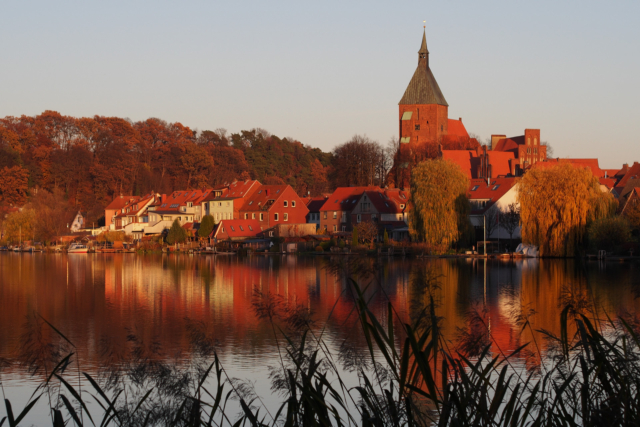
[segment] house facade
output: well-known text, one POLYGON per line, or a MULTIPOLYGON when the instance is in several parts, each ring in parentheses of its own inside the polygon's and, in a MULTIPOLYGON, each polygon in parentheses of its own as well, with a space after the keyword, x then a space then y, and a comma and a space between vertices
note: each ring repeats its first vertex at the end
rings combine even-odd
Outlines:
POLYGON ((348 232, 352 231, 353 225, 351 213, 363 193, 368 190, 374 191, 380 187, 371 186, 369 187, 339 187, 327 198, 325 202, 319 210, 320 220, 320 230, 327 233, 342 232, 348 232))
POLYGON ((261 184, 257 181, 253 180, 237 181, 223 188, 215 189, 208 197, 203 200, 202 205, 204 215, 211 214, 216 225, 222 220, 229 219, 239 219, 239 214, 240 210, 244 205, 245 201, 252 196, 261 184))
POLYGON ((264 229, 272 227, 279 224, 301 224, 306 223, 306 217, 309 211, 305 203, 289 185, 260 185, 252 195, 244 201, 243 205, 240 209, 239 214, 240 219, 249 220, 258 220, 264 229))
MULTIPOLYGON (((517 178, 506 178, 496 178, 492 180, 478 179, 471 180, 467 194, 471 205, 470 221, 476 230, 477 237, 484 236, 485 216, 487 220, 494 221, 493 227, 490 224, 491 233, 487 236, 487 240, 502 239, 509 239, 510 237, 508 232, 500 226, 500 216, 509 210, 509 205, 514 204, 519 208, 517 200, 517 178)), ((521 238, 519 225, 514 231, 513 238, 521 238)))

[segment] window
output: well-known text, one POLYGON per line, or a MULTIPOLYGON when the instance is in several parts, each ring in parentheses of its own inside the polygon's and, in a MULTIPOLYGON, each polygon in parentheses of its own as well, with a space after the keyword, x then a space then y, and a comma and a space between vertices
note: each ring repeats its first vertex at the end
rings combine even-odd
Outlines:
POLYGON ((333 219, 337 219, 337 213, 335 210, 333 213, 333 219))
POLYGON ((418 124, 416 124, 414 128, 417 132, 418 131, 420 130, 420 125, 418 124))
POLYGON ((288 213, 284 213, 283 215, 283 219, 284 221, 288 221, 288 213))
POLYGON ((276 190, 276 193, 279 193, 280 190, 278 190, 280 189, 276 190))
POLYGON ((337 230, 337 225, 333 225, 333 231, 336 232, 337 230))
POLYGON ((410 137, 401 137, 400 142, 403 143, 409 143, 410 141, 410 137))
POLYGON ((361 214, 357 214, 357 223, 360 223, 361 221, 361 214))
POLYGON ((346 226, 343 225, 342 228, 342 232, 345 232, 346 230, 346 226))
POLYGON ((401 120, 411 120, 412 114, 412 112, 411 111, 407 111, 403 113, 401 120))
POLYGON ((291 207, 295 207, 294 208, 296 207, 296 202, 295 201, 291 201, 291 207))
POLYGON ((258 194, 262 193, 262 190, 259 190, 258 194))
POLYGON ((192 202, 188 202, 187 205, 187 207, 193 207, 193 203, 192 202))
POLYGON ((537 147, 534 147, 533 151, 535 155, 536 153, 537 155, 537 147))
POLYGON ((279 216, 278 213, 275 213, 274 216, 274 220, 277 221, 279 220, 279 216))
POLYGON ((248 213, 246 213, 245 212, 244 217, 245 220, 248 219, 248 213))
POLYGON ((326 232, 327 228, 327 225, 324 225, 324 229, 326 232))
POLYGON ((244 231, 244 230, 243 226, 239 226, 240 230, 243 231, 244 231))
POLYGON ((537 138, 534 138, 534 145, 537 145, 537 138))
POLYGON ((230 202, 226 202, 226 206, 230 206, 230 202))
POLYGON ((230 226, 231 230, 234 231, 235 231, 234 227, 232 226, 230 226))
POLYGON ((252 227, 250 224, 248 227, 250 231, 253 231, 252 227))
POLYGON ((284 207, 288 207, 288 201, 285 200, 283 203, 284 203, 284 207))
POLYGON ((531 145, 531 143, 530 138, 527 138, 527 145, 531 145))
POLYGON ((475 186, 471 189, 471 191, 475 191, 480 187, 477 185, 475 186))
POLYGON ((264 219, 264 214, 262 213, 260 213, 260 221, 263 221, 264 219))
POLYGON ((252 201, 250 201, 249 204, 250 205, 254 202, 252 201))
POLYGON ((323 219, 325 219, 326 221, 327 217, 327 213, 326 210, 323 214, 323 219))
POLYGON ((254 219, 255 221, 256 217, 255 213, 252 213, 252 219, 254 219))
POLYGON ((405 205, 404 204, 400 204, 400 208, 403 209, 404 209, 405 205))
POLYGON ((222 229, 223 234, 225 231, 224 226, 222 229))
POLYGON ((371 218, 373 219, 371 220, 376 220, 377 219, 377 215, 376 214, 372 214, 371 218))

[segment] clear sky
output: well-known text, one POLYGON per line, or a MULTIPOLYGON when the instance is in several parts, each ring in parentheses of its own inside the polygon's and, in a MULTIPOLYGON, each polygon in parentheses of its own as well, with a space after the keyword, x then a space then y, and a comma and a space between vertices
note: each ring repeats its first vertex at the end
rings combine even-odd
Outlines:
POLYGON ((486 138, 493 133, 520 135, 525 128, 541 128, 541 140, 550 142, 559 157, 598 157, 602 167, 615 168, 626 162, 640 161, 640 1, 468 1, 255 1, 6 1, 0 7, 0 115, 36 115, 47 109, 74 116, 109 115, 141 120, 154 116, 202 130, 224 127, 231 132, 258 127, 328 151, 358 132, 385 143, 398 132, 397 105, 415 69, 425 19, 432 70, 450 106, 449 117, 463 119, 468 131, 486 138))

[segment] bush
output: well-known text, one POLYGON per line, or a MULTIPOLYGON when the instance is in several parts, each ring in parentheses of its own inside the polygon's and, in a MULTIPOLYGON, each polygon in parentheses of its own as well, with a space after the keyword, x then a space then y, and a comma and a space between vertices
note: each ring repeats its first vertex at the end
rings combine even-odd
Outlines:
POLYGON ((187 231, 182 227, 177 219, 175 219, 168 233, 166 238, 166 242, 170 245, 177 243, 184 243, 187 239, 187 231))
POLYGON ((618 216, 605 218, 594 221, 588 228, 588 236, 590 245, 593 250, 604 250, 608 252, 612 252, 618 249, 628 241, 631 235, 631 230, 629 224, 625 218, 618 216))
POLYGON ((329 251, 332 246, 330 241, 328 242, 321 242, 319 246, 325 251, 329 251))
POLYGON ((346 244, 344 240, 340 240, 338 243, 338 247, 342 249, 343 248, 347 245, 346 244))
POLYGON ((315 250, 317 252, 322 252, 324 251, 322 247, 320 245, 316 247, 315 250))

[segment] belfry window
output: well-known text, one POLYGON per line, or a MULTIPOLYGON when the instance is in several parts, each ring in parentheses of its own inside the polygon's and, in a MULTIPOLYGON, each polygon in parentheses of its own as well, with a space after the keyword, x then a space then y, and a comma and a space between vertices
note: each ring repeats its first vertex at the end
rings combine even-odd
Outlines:
POLYGON ((415 126, 415 130, 418 131, 420 130, 420 124, 416 124, 415 126))

